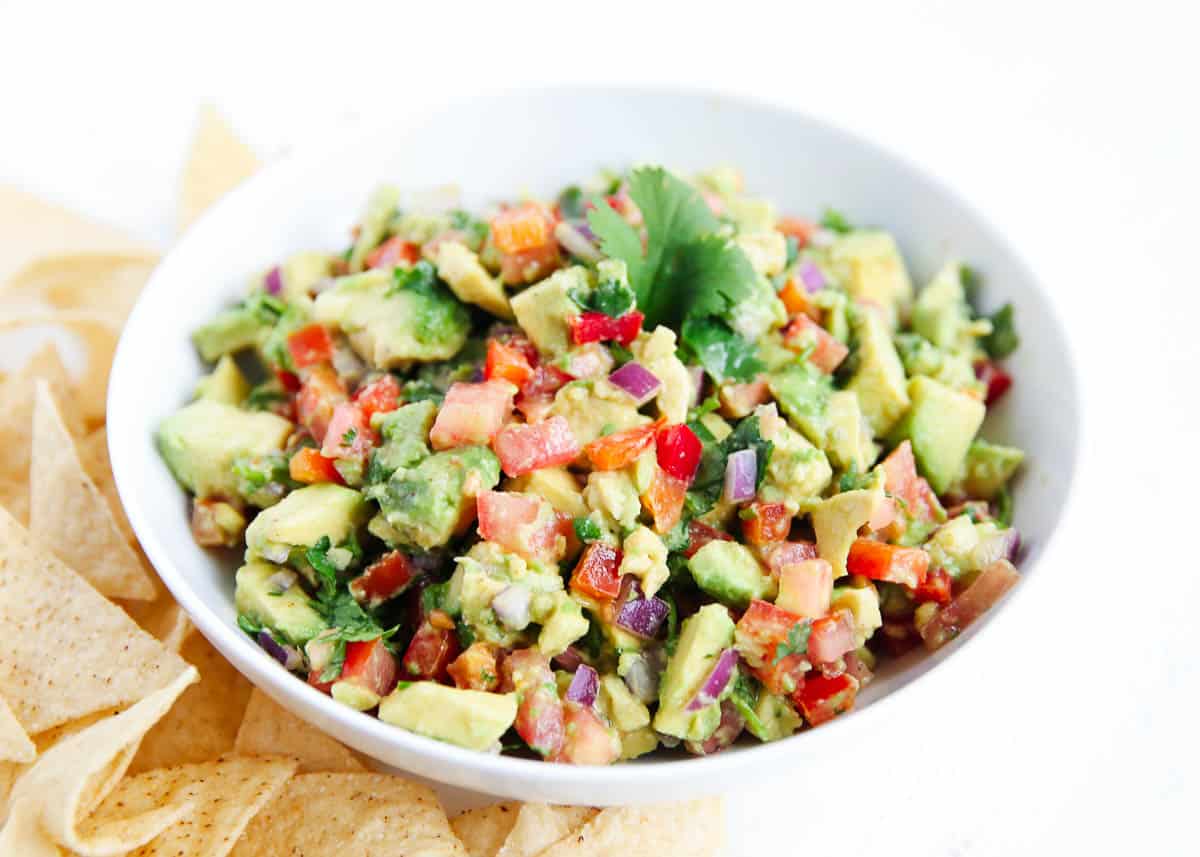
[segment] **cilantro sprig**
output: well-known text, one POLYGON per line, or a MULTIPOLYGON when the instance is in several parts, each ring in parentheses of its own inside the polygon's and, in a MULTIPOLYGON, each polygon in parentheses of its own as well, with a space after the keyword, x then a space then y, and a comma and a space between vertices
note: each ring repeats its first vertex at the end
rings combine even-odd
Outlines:
POLYGON ((324 682, 337 680, 344 664, 347 643, 368 641, 392 636, 397 629, 385 630, 354 598, 345 584, 339 580, 338 570, 327 554, 333 548, 329 536, 322 536, 314 545, 306 550, 305 557, 317 577, 318 589, 314 600, 317 611, 333 630, 334 652, 319 679, 324 682))
POLYGON ((789 631, 786 642, 777 643, 773 664, 776 665, 786 658, 793 655, 806 655, 809 640, 811 633, 811 624, 807 621, 795 623, 789 631))
POLYGON ((704 514, 714 506, 722 493, 727 459, 730 454, 746 449, 755 449, 757 463, 756 486, 760 484, 765 475, 774 447, 773 442, 762 437, 760 422, 755 414, 741 420, 727 437, 718 443, 708 443, 704 445, 700 464, 692 485, 687 494, 685 509, 692 517, 704 514))
POLYGON ((995 359, 1002 359, 1007 357, 1015 351, 1019 345, 1020 340, 1015 328, 1014 309, 1012 303, 1007 303, 989 317, 992 323, 993 328, 992 332, 982 339, 982 345, 989 356, 995 359))

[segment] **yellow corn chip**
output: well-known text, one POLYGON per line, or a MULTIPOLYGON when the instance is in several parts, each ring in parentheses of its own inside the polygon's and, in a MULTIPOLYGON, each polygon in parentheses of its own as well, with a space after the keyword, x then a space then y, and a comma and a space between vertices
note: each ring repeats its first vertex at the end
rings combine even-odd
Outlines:
POLYGON ((101 427, 86 435, 76 443, 76 448, 85 471, 103 495, 121 532, 132 545, 136 545, 136 539, 119 498, 111 468, 107 444, 107 431, 105 427, 101 427))
POLYGON ((33 761, 36 755, 36 747, 25 732, 6 700, 0 696, 0 762, 28 763, 33 761))
POLYGON ((148 732, 130 768, 133 773, 182 764, 210 761, 232 750, 251 689, 250 683, 199 633, 189 635, 182 645, 181 656, 200 671, 200 682, 184 692, 176 706, 148 732))
POLYGON ((379 774, 324 773, 299 775, 293 778, 253 820, 232 853, 238 857, 275 857, 279 855, 370 855, 374 857, 467 857, 464 849, 455 836, 435 795, 429 788, 397 777, 379 774))
POLYGON ((157 599, 151 602, 138 601, 132 602, 123 602, 121 606, 140 627, 160 641, 164 647, 176 653, 180 652, 184 642, 194 629, 188 616, 156 578, 155 584, 160 593, 157 599))
POLYGON ((533 857, 579 828, 597 814, 596 810, 588 807, 556 806, 534 803, 528 803, 521 806, 512 830, 497 853, 496 857, 533 857))
POLYGON ((516 821, 520 805, 513 802, 506 802, 464 811, 450 820, 451 827, 470 857, 495 857, 512 830, 516 821))
POLYGON ((157 593, 139 558, 121 532, 104 497, 84 471, 73 441, 60 417, 53 397, 46 383, 38 380, 34 418, 34 438, 31 468, 30 532, 34 539, 48 546, 64 562, 83 576, 105 596, 131 599, 152 600, 157 593))
MULTIPOLYGON (((112 817, 81 828, 80 823, 110 793, 122 777, 142 736, 171 706, 186 687, 198 678, 194 669, 187 668, 171 682, 119 714, 103 719, 61 740, 51 747, 19 778, 10 795, 11 817, 35 820, 49 838, 65 848, 84 854, 119 854, 148 842, 191 809, 192 804, 182 797, 144 812, 112 817)), ((22 850, 0 852, 22 854, 22 850)))
POLYGON ((249 755, 285 755, 298 759, 301 773, 330 772, 364 772, 369 769, 355 752, 284 709, 259 689, 252 690, 234 746, 236 752, 249 755))
POLYGON ((220 857, 229 853, 251 819, 283 786, 296 769, 296 761, 284 758, 227 757, 217 761, 156 770, 125 778, 88 819, 80 827, 84 835, 93 828, 111 824, 113 819, 144 814, 160 806, 185 801, 193 808, 149 842, 131 853, 128 857, 220 857))
POLYGON ((257 170, 259 166, 258 158, 235 134, 217 110, 210 106, 204 106, 201 110, 192 148, 181 179, 179 210, 180 230, 186 229, 210 206, 257 170))
POLYGON ((31 536, 5 510, 0 509, 0 658, 0 691, 30 736, 97 711, 125 706, 169 684, 188 668, 184 661, 135 625, 121 609, 104 598, 90 584, 32 541, 31 536))
POLYGON ((126 317, 158 261, 157 255, 148 253, 122 254, 88 252, 54 256, 37 259, 17 272, 0 290, 0 297, 5 303, 20 306, 35 302, 66 310, 92 310, 112 314, 121 319, 126 317))
POLYGON ((624 857, 700 857, 719 853, 724 841, 724 822, 722 801, 718 798, 687 802, 634 807, 620 807, 601 810, 593 819, 542 852, 538 857, 607 857, 618 854, 624 857))

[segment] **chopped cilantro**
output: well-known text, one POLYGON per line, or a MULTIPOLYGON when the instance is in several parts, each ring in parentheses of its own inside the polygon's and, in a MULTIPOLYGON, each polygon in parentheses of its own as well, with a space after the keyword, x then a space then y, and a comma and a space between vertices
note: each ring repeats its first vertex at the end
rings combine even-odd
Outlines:
POLYGON ((460 645, 463 649, 469 648, 474 642, 476 638, 475 632, 471 626, 460 620, 456 622, 455 629, 460 645))
POLYGON ((726 322, 713 316, 685 320, 681 333, 681 339, 685 348, 711 377, 719 381, 727 380, 744 382, 752 380, 759 373, 765 370, 765 365, 757 356, 756 346, 735 333, 726 322))
POLYGON ((763 739, 767 733, 766 727, 758 716, 756 711, 760 690, 760 684, 754 679, 739 670, 729 699, 746 723, 746 728, 755 736, 763 739))
POLYGON ((614 362, 617 367, 621 366, 633 360, 634 356, 629 349, 614 341, 609 344, 609 350, 614 359, 614 362))
POLYGON ((715 393, 709 396, 694 409, 689 412, 687 420, 689 424, 698 422, 704 416, 719 409, 720 403, 718 396, 715 393))
POLYGON ((431 382, 425 379, 416 379, 406 383, 403 388, 403 400, 407 403, 413 403, 430 400, 440 405, 444 397, 444 393, 431 382))
POLYGON ((430 293, 436 286, 436 273, 432 264, 426 260, 422 259, 409 268, 397 267, 393 270, 393 282, 386 292, 390 295, 405 290, 411 290, 424 293, 430 293))
POLYGON ((847 234, 854 231, 854 227, 842 213, 831 207, 826 207, 819 224, 823 227, 839 234, 847 234))
POLYGON ((1002 359, 1012 354, 1018 346, 1020 340, 1015 328, 1014 315, 1014 309, 1012 303, 1008 303, 990 316, 993 327, 992 332, 982 339, 981 344, 991 358, 1002 359))
POLYGON ((977 270, 968 265, 960 263, 959 267, 960 281, 961 282, 968 301, 973 301, 981 284, 982 279, 977 270))
POLYGON ((635 299, 633 291, 628 285, 614 279, 604 279, 593 290, 573 289, 570 294, 571 299, 584 310, 598 312, 610 317, 617 318, 629 312, 634 307, 635 299))
POLYGON ((573 525, 574 531, 578 539, 585 544, 596 541, 602 538, 603 534, 600 528, 591 518, 585 517, 576 517, 573 521, 573 525))
POLYGON ((586 212, 584 195, 580 187, 572 185, 564 189, 556 200, 562 216, 567 219, 579 219, 584 217, 586 212))
POLYGON ((253 617, 246 614, 239 613, 237 617, 237 623, 240 629, 248 635, 254 637, 263 630, 262 624, 253 617))
POLYGON ((665 644, 665 650, 669 656, 674 654, 678 643, 679 633, 679 621, 677 604, 673 595, 661 589, 657 596, 668 604, 667 627, 667 638, 665 644))
POLYGON ((773 664, 778 664, 784 659, 792 655, 807 655, 807 648, 811 630, 811 623, 807 621, 798 622, 789 630, 786 642, 777 643, 773 664))
POLYGON ((690 532, 689 523, 684 520, 680 520, 664 537, 664 541, 669 552, 680 552, 686 550, 690 544, 690 532))
POLYGON ((256 291, 243 300, 243 305, 260 322, 267 325, 274 324, 283 314, 287 306, 284 301, 263 291, 256 291))
POLYGON ((248 409, 259 411, 268 409, 275 403, 286 401, 288 395, 278 386, 278 382, 273 380, 254 387, 247 396, 245 404, 248 409))
POLYGON ((450 212, 450 220, 452 228, 463 232, 467 237, 467 243, 474 249, 478 250, 488 238, 489 227, 487 222, 473 217, 469 212, 459 209, 450 212))
POLYGON ((442 610, 449 588, 449 583, 440 583, 427 586, 421 594, 423 614, 427 615, 436 610, 442 610))
POLYGON ((704 446, 699 467, 685 502, 687 509, 692 516, 703 514, 715 505, 723 490, 726 461, 730 454, 745 449, 755 449, 757 464, 756 485, 760 484, 765 475, 774 446, 772 442, 762 438, 759 420, 755 414, 740 421, 729 435, 719 443, 708 443, 704 446))
POLYGON ((799 251, 799 246, 798 239, 793 235, 787 235, 785 239, 786 257, 785 266, 785 270, 789 268, 794 264, 798 257, 799 251))
POLYGON ((1007 487, 1003 487, 995 498, 996 516, 996 521, 1002 528, 1006 528, 1010 526, 1012 522, 1013 508, 1013 499, 1011 494, 1007 487))
POLYGON ((355 428, 351 427, 344 432, 341 437, 341 441, 343 445, 348 446, 352 445, 357 435, 357 431, 355 428))

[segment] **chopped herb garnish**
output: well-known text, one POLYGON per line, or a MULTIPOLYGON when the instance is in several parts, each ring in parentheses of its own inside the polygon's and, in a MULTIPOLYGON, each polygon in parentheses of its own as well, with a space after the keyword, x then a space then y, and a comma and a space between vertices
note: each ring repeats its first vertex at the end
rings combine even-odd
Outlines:
POLYGON ((806 620, 795 624, 789 631, 786 642, 777 643, 773 664, 777 664, 787 657, 794 655, 806 655, 809 638, 811 634, 811 623, 806 620))
POLYGON ((757 467, 756 486, 760 484, 765 475, 774 446, 772 442, 762 438, 758 416, 752 415, 741 420, 727 437, 722 442, 705 444, 697 473, 687 495, 685 508, 693 517, 705 513, 715 505, 723 490, 726 462, 729 455, 740 450, 755 449, 757 467))
POLYGON ((573 526, 575 534, 580 541, 586 544, 599 540, 603 537, 603 533, 598 524, 589 517, 576 517, 573 521, 573 526))
POLYGON ((1001 527, 1006 528, 1010 526, 1012 522, 1013 508, 1013 499, 1011 494, 1006 486, 999 491, 994 500, 996 511, 995 517, 997 522, 1001 527))
POLYGON ((1007 303, 989 317, 993 327, 993 331, 981 340, 981 344, 990 357, 997 359, 1004 359, 1013 353, 1019 345, 1020 340, 1015 328, 1014 309, 1012 303, 1007 303))
POLYGON ((847 234, 854 231, 854 227, 842 213, 830 207, 826 207, 819 224, 823 227, 839 234, 847 234))
POLYGON ((571 299, 583 310, 598 312, 610 317, 617 318, 629 312, 634 307, 635 297, 632 289, 624 283, 611 279, 604 279, 592 290, 575 289, 570 292, 571 299))
POLYGON ((348 446, 352 445, 357 435, 357 430, 353 427, 348 429, 342 434, 341 439, 343 445, 348 446))
POLYGON ((237 623, 240 629, 248 635, 254 637, 263 630, 262 624, 255 618, 246 614, 239 613, 237 617, 237 623))

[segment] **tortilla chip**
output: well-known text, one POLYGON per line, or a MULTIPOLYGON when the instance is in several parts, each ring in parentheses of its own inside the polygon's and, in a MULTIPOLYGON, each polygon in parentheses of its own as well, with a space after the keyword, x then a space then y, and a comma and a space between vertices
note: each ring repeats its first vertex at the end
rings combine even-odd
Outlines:
POLYGON ((597 814, 597 810, 588 807, 556 806, 534 803, 528 803, 521 806, 512 830, 497 853, 495 857, 533 857, 576 830, 597 814))
POLYGON ((369 769, 355 752, 284 709, 256 687, 251 693, 234 745, 236 752, 249 755, 284 755, 298 759, 301 773, 332 772, 364 772, 369 769))
POLYGON ((194 629, 187 614, 166 590, 156 578, 156 589, 161 590, 158 598, 152 602, 122 602, 122 606, 127 614, 144 630, 160 641, 164 647, 173 652, 180 652, 184 642, 194 629))
POLYGON ((119 854, 147 843, 189 810, 193 804, 181 797, 142 813, 136 813, 81 826, 82 820, 98 806, 120 781, 144 733, 165 714, 186 687, 198 678, 196 671, 188 667, 171 682, 119 714, 99 721, 60 741, 45 752, 17 782, 9 799, 13 817, 34 818, 50 839, 68 849, 87 854, 119 854))
POLYGON ((122 320, 127 316, 158 261, 158 255, 149 253, 123 254, 87 252, 39 258, 23 268, 4 284, 0 297, 5 303, 21 306, 36 302, 59 309, 74 310, 88 309, 113 314, 122 320))
POLYGON ((151 601, 157 593, 139 558, 121 532, 104 497, 84 471, 73 441, 59 414, 53 397, 46 383, 38 380, 34 418, 34 440, 30 475, 31 489, 30 532, 35 539, 51 548, 60 559, 83 576, 106 596, 151 601))
MULTIPOLYGON (((175 857, 182 854, 191 857, 220 857, 229 853, 249 822, 282 787, 295 771, 296 761, 284 758, 229 757, 212 762, 161 769, 125 778, 81 827, 81 833, 113 822, 116 818, 140 815, 160 806, 185 801, 193 808, 155 838, 128 856, 133 857, 175 857)), ((176 709, 185 702, 182 696, 176 709)))
POLYGON ((698 857, 719 854, 724 842, 724 825, 723 806, 719 797, 688 802, 645 806, 608 808, 600 811, 593 819, 541 853, 538 857, 608 857, 615 854, 630 857, 698 857))
POLYGON ((136 537, 126 516, 117 491, 108 452, 106 427, 100 427, 84 437, 75 444, 83 468, 104 497, 121 533, 132 545, 136 546, 136 537))
POLYGON ((464 811, 450 820, 451 827, 470 857, 495 857, 515 825, 520 805, 514 802, 506 802, 464 811))
POLYGON ((197 129, 181 180, 179 207, 180 230, 186 229, 210 206, 257 170, 260 164, 254 153, 239 139, 219 112, 210 105, 201 108, 197 129))
POLYGON ((7 280, 13 273, 36 258, 66 252, 92 252, 136 253, 148 251, 147 247, 116 228, 84 218, 80 215, 8 186, 0 185, 0 234, 5 238, 0 244, 0 282, 7 280))
POLYGON ((319 773, 298 775, 288 782, 275 799, 254 818, 232 853, 236 857, 274 857, 285 854, 324 855, 356 854, 374 857, 467 857, 433 792, 425 786, 384 774, 319 773))
POLYGON ((36 747, 24 730, 6 700, 0 696, 0 762, 30 763, 36 758, 36 747))
POLYGON ((0 691, 30 736, 100 710, 123 707, 167 686, 189 667, 184 661, 135 625, 121 609, 104 598, 81 577, 34 543, 31 536, 4 510, 0 508, 0 640, 0 691))
POLYGON ((191 634, 182 645, 181 656, 200 671, 200 682, 184 692, 176 706, 146 735, 130 769, 133 774, 156 768, 210 761, 233 750, 234 744, 251 689, 250 683, 200 634, 191 634))

